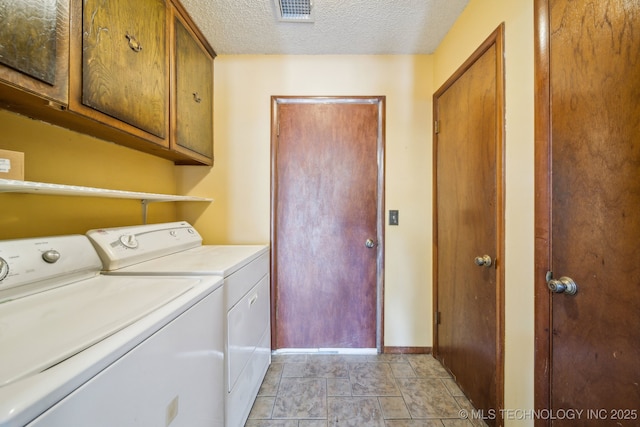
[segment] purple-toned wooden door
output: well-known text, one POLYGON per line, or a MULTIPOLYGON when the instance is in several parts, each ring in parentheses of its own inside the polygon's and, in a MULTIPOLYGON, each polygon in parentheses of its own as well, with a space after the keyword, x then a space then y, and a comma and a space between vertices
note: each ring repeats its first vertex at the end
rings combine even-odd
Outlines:
POLYGON ((350 99, 274 98, 273 182, 272 219, 273 260, 274 348, 376 348, 378 344, 379 261, 381 252, 381 155, 383 98, 350 99))
POLYGON ((553 415, 571 413, 575 419, 538 420, 537 425, 570 426, 640 426, 640 52, 640 3, 633 1, 544 0, 536 3, 539 50, 538 67, 537 141, 538 145, 537 178, 537 261, 536 301, 537 311, 537 407, 549 409, 553 415))

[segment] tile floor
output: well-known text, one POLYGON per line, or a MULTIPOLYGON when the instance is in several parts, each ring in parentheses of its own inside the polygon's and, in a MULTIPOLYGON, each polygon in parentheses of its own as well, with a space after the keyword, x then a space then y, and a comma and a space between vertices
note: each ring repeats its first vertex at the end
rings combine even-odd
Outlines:
POLYGON ((430 355, 401 355, 393 354, 371 355, 309 354, 276 354, 263 382, 245 427, 335 427, 339 426, 368 427, 461 427, 486 426, 482 421, 464 419, 460 414, 471 413, 472 406, 440 363, 430 355))

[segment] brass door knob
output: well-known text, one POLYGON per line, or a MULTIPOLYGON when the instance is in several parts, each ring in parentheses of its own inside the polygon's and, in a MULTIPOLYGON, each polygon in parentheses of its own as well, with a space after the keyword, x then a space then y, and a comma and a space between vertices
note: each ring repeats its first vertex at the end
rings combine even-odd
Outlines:
POLYGON ((488 255, 482 255, 484 256, 479 256, 475 257, 474 261, 476 265, 482 267, 482 266, 486 267, 490 267, 492 264, 492 260, 490 256, 488 255))

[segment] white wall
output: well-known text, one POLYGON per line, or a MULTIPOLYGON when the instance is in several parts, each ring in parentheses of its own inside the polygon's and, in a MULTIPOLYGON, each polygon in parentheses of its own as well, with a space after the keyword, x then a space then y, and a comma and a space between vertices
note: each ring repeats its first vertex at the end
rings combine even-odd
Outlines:
POLYGON ((400 226, 386 227, 385 292, 385 346, 432 346, 431 252, 432 170, 431 118, 433 67, 431 56, 219 56, 215 63, 215 166, 211 169, 196 167, 181 167, 178 173, 180 191, 190 194, 210 194, 217 200, 208 207, 187 205, 182 216, 193 223, 209 243, 241 243, 268 242, 270 237, 270 99, 271 95, 386 96, 386 210, 399 209, 400 226))

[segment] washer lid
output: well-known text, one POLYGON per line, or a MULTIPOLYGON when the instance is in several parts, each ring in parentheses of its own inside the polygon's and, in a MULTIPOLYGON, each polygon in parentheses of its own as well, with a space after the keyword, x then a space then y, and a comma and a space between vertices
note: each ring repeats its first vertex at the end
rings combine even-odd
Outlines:
POLYGON ((0 387, 45 370, 126 327, 192 289, 200 281, 196 278, 154 277, 116 277, 99 276, 40 293, 0 304, 0 347, 3 353, 3 360, 0 366, 0 387))
POLYGON ((107 272, 107 274, 126 275, 214 275, 227 277, 268 251, 270 246, 264 245, 204 245, 201 246, 116 270, 107 272))

